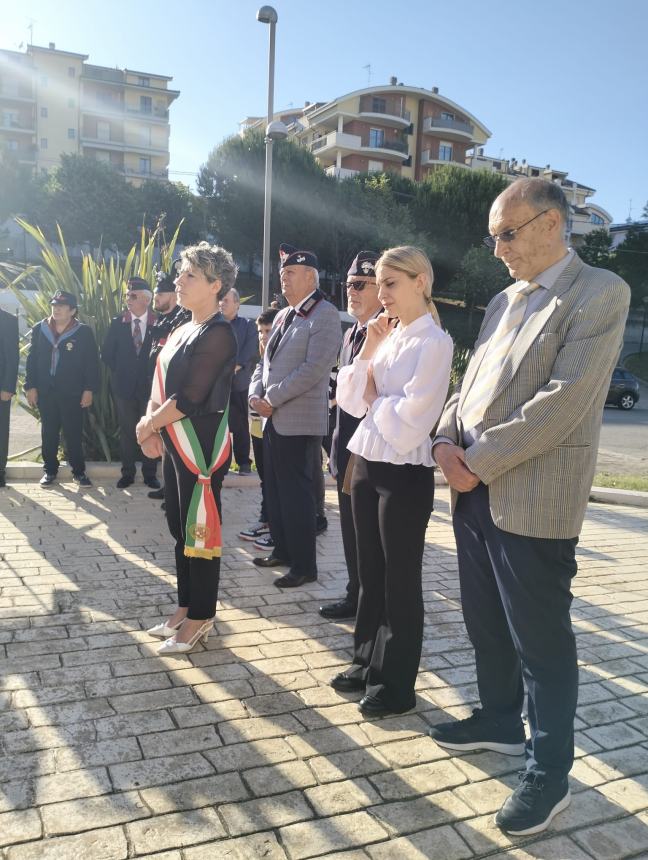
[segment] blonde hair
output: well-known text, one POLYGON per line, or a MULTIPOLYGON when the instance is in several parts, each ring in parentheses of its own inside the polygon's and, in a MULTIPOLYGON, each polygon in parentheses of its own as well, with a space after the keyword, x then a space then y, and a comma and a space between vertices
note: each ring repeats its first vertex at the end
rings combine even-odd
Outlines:
POLYGON ((376 277, 380 279, 380 269, 384 266, 400 271, 413 279, 420 275, 424 275, 424 298, 429 308, 429 311, 436 323, 440 326, 440 318, 432 299, 432 287, 434 280, 434 275, 432 265, 427 255, 420 249, 414 246, 398 246, 386 250, 382 253, 376 265, 376 277))
POLYGON ((221 288, 218 295, 218 299, 222 299, 234 286, 238 272, 238 268, 230 252, 219 246, 212 246, 203 241, 196 245, 187 247, 181 253, 181 260, 200 270, 210 283, 221 281, 221 288))

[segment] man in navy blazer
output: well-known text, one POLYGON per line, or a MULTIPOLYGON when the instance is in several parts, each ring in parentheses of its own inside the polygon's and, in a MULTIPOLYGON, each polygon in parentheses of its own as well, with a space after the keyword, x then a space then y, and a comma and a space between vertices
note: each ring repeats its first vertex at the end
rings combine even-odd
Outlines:
POLYGON ((290 565, 289 573, 274 582, 280 588, 296 587, 317 580, 316 551, 316 516, 312 466, 328 426, 328 380, 342 340, 339 314, 318 289, 319 280, 317 257, 310 251, 295 251, 283 260, 281 270, 282 292, 289 305, 277 315, 262 361, 257 365, 249 389, 249 401, 252 409, 267 420, 264 432, 264 466, 270 528, 275 548, 271 557, 254 559, 260 567, 274 567, 281 564, 290 565))
POLYGON ((157 319, 150 309, 152 293, 148 282, 138 276, 128 280, 126 299, 127 311, 113 318, 101 350, 101 358, 111 371, 111 387, 118 414, 120 434, 121 477, 117 484, 120 489, 126 488, 134 482, 136 471, 136 460, 141 459, 144 483, 153 489, 160 489, 160 484, 156 476, 157 460, 144 456, 137 443, 135 429, 140 418, 145 414, 150 393, 148 369, 153 327, 157 319))
POLYGON ((0 487, 5 487, 5 475, 8 451, 11 399, 15 393, 19 360, 19 341, 18 322, 16 317, 4 310, 0 310, 0 487))

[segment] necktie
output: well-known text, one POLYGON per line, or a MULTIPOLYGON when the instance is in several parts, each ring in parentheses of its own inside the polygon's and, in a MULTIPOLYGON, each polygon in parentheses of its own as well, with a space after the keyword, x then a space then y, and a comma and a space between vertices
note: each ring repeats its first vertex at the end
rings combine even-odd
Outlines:
POLYGON ((514 342, 525 315, 529 296, 539 285, 532 281, 512 295, 508 306, 504 312, 496 329, 492 336, 481 364, 461 407, 461 418, 464 428, 469 429, 477 427, 482 421, 486 408, 490 403, 504 363, 514 342))
POLYGON ((133 341, 135 349, 137 355, 139 355, 143 343, 141 327, 140 321, 137 317, 133 321, 134 326, 133 337, 133 341))
POLYGON ((351 352, 351 360, 353 360, 358 354, 362 348, 366 337, 366 328, 362 326, 358 325, 357 328, 352 337, 351 352))

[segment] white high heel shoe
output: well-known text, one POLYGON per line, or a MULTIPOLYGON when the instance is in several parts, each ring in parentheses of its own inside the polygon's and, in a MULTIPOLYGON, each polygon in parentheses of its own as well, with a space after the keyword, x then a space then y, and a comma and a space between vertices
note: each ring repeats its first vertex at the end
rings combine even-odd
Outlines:
POLYGON ((206 645, 209 637, 209 634, 213 628, 214 618, 206 620, 196 632, 192 638, 187 642, 178 642, 174 636, 164 641, 158 650, 158 654, 162 655, 178 653, 187 653, 193 650, 199 641, 206 645))
POLYGON ((158 624, 146 631, 150 635, 154 637, 166 639, 173 637, 175 633, 181 626, 185 619, 183 619, 173 626, 169 626, 165 623, 158 624))

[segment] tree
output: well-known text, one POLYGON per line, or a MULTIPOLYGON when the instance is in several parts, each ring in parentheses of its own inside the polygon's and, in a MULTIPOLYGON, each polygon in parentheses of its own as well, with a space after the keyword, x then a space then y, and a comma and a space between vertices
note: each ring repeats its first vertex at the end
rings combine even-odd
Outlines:
POLYGON ((631 226, 628 231, 624 242, 618 246, 615 252, 615 271, 629 284, 631 291, 631 306, 636 307, 641 307, 645 299, 648 299, 648 231, 638 226, 631 226))
POLYGON ((647 202, 644 207, 643 212, 642 210, 642 215, 644 218, 648 218, 648 202, 647 202))
POLYGON ((33 178, 33 170, 29 165, 21 164, 10 150, 0 150, 0 223, 12 216, 17 214, 30 215, 38 208, 43 191, 42 182, 33 178))
POLYGON ((578 254, 583 261, 588 264, 594 266, 614 270, 615 260, 615 256, 612 247, 612 238, 606 229, 601 228, 593 231, 586 235, 582 245, 578 249, 578 254))
POLYGON ((468 326, 472 329, 472 318, 475 307, 479 305, 486 306, 490 299, 510 284, 511 279, 505 266, 491 251, 484 247, 473 247, 465 255, 461 263, 459 270, 451 282, 451 289, 462 297, 469 313, 468 326))
POLYGON ((195 243, 203 237, 205 227, 201 199, 194 195, 185 184, 158 180, 147 180, 138 188, 133 188, 133 194, 136 217, 147 229, 154 230, 160 223, 162 240, 166 230, 174 230, 181 223, 178 242, 185 245, 195 243))

